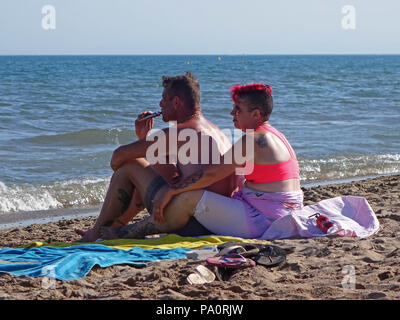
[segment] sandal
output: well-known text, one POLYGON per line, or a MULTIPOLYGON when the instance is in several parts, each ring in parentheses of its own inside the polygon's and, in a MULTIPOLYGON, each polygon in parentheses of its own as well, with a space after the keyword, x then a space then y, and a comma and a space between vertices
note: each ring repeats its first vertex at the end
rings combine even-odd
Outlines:
POLYGON ((251 244, 241 243, 232 242, 224 244, 223 244, 217 247, 221 251, 215 256, 222 256, 231 253, 236 253, 241 255, 244 257, 252 257, 256 255, 259 251, 259 247, 258 249, 257 246, 251 244))
POLYGON ((251 257, 256 255, 259 251, 257 247, 249 245, 244 246, 236 245, 230 245, 232 246, 227 246, 222 249, 217 255, 217 256, 221 256, 226 255, 232 253, 236 253, 241 255, 244 257, 251 257))
POLYGON ((239 254, 235 253, 232 253, 221 256, 210 257, 206 259, 206 262, 211 265, 218 267, 221 267, 231 269, 242 269, 250 267, 255 267, 256 263, 252 260, 246 258, 239 254))
POLYGON ((190 274, 186 279, 189 284, 201 284, 210 283, 214 281, 215 279, 215 275, 211 270, 204 266, 200 265, 196 267, 195 272, 195 273, 190 274))
POLYGON ((261 265, 267 267, 272 267, 277 266, 283 263, 286 259, 286 251, 280 247, 271 245, 268 245, 260 249, 259 253, 253 257, 253 260, 259 265, 261 265))

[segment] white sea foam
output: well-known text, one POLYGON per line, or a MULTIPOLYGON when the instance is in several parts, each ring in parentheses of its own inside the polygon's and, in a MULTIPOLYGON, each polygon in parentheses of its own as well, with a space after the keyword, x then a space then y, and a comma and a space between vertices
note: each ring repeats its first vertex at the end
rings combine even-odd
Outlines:
POLYGON ((362 155, 346 156, 324 159, 299 159, 299 163, 302 181, 306 182, 318 180, 321 181, 342 179, 354 177, 371 176, 378 175, 395 174, 400 172, 400 154, 384 154, 382 155, 362 155))
POLYGON ((25 184, 21 185, 6 186, 3 182, 0 182, 0 213, 7 213, 27 211, 48 210, 52 209, 76 207, 82 207, 101 204, 104 200, 104 197, 108 186, 109 178, 91 178, 87 179, 83 178, 81 179, 73 179, 66 181, 55 182, 46 184, 36 185, 25 184))
POLYGON ((0 189, 1 193, 0 198, 0 213, 23 211, 48 210, 49 209, 61 208, 62 204, 55 198, 51 195, 49 191, 45 190, 38 190, 32 186, 19 186, 7 187, 4 183, 0 182, 0 189))

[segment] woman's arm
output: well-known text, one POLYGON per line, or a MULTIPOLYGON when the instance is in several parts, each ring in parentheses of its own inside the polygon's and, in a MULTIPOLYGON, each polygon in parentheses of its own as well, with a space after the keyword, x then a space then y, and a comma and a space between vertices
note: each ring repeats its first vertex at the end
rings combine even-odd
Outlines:
POLYGON ((188 191, 205 188, 219 181, 232 174, 235 170, 236 166, 233 164, 216 164, 214 165, 209 165, 205 167, 201 168, 192 174, 183 179, 179 182, 173 185, 169 186, 171 190, 171 194, 176 195, 188 191))
MULTIPOLYGON (((237 168, 243 168, 245 162, 252 161, 254 158, 254 148, 250 149, 246 147, 255 142, 253 140, 249 141, 249 136, 244 135, 224 154, 219 158, 219 164, 212 164, 204 166, 178 183, 170 186, 172 196, 188 191, 206 188, 207 187, 221 180, 234 173, 237 168)), ((251 140, 254 136, 250 135, 251 140)))
POLYGON ((184 192, 205 188, 221 180, 235 172, 236 168, 242 168, 244 164, 241 160, 250 161, 254 159, 254 152, 251 154, 246 154, 245 160, 243 156, 242 150, 246 150, 246 140, 244 136, 236 142, 234 146, 220 158, 219 164, 212 164, 201 168, 192 174, 186 177, 176 184, 161 189, 154 199, 153 202, 153 209, 155 221, 163 222, 163 210, 168 204, 174 196, 184 192), (241 159, 237 159, 239 153, 242 155, 241 159))

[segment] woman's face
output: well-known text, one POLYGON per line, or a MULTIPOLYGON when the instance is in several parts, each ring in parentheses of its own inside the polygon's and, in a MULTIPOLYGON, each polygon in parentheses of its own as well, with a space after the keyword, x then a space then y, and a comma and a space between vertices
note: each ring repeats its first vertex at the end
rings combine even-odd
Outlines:
POLYGON ((243 131, 253 128, 255 124, 255 119, 253 113, 253 111, 249 112, 249 104, 247 100, 245 99, 241 99, 239 98, 237 102, 236 104, 235 102, 233 109, 230 114, 233 116, 233 122, 235 127, 243 131))

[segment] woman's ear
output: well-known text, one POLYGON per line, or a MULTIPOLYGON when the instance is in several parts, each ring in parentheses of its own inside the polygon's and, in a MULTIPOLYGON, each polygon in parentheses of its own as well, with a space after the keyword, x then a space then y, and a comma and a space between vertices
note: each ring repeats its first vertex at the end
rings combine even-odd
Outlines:
POLYGON ((261 111, 258 109, 254 109, 252 115, 255 120, 258 120, 262 118, 261 111))

